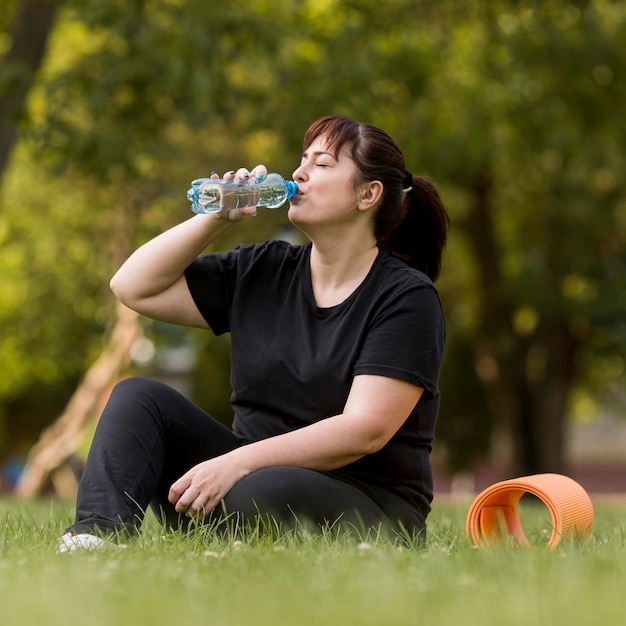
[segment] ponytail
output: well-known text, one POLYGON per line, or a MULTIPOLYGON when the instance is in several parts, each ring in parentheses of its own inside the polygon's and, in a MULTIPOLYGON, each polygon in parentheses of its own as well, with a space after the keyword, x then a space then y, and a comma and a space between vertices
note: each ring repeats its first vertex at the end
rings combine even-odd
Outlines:
POLYGON ((434 281, 439 277, 443 252, 445 247, 450 220, 441 197, 435 185, 425 178, 418 176, 411 176, 412 183, 410 189, 403 191, 402 208, 402 217, 389 234, 377 237, 379 245, 387 250, 394 256, 402 260, 412 267, 421 271, 434 281))

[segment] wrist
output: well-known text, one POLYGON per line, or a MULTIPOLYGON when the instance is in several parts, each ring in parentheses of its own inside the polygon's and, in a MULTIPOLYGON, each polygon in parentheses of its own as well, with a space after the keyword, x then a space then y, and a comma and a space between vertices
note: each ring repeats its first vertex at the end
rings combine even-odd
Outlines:
POLYGON ((207 213, 205 214, 198 214, 191 218, 192 220, 204 225, 209 229, 223 231, 227 230, 232 226, 234 222, 225 217, 220 213, 207 213))
POLYGON ((232 475, 236 477, 237 482, 259 468, 252 467, 250 463, 251 458, 250 457, 248 448, 250 444, 234 449, 226 455, 229 457, 229 464, 231 467, 232 475))

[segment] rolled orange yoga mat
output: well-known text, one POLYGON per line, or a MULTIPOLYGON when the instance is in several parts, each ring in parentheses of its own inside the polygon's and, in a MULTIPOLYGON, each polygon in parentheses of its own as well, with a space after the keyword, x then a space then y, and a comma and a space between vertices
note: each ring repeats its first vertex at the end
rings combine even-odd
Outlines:
POLYGON ((538 474, 499 482, 487 488, 478 495, 470 507, 466 520, 466 534, 478 545, 494 545, 500 539, 508 534, 518 544, 529 545, 520 522, 518 504, 519 500, 526 493, 530 493, 540 499, 549 510, 552 520, 552 534, 548 543, 549 548, 554 548, 561 540, 568 539, 583 541, 592 533, 594 518, 593 506, 587 493, 582 486, 569 477, 558 474, 538 474))

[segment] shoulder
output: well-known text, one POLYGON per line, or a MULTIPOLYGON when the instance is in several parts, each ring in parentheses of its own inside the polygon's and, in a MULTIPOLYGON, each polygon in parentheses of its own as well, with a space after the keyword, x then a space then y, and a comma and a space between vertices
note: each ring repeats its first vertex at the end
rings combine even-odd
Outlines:
POLYGON ((297 272, 299 267, 303 267, 302 261, 308 258, 309 247, 305 245, 294 245, 281 240, 268 240, 258 244, 237 246, 233 251, 237 256, 238 275, 242 278, 247 276, 256 281, 261 276, 266 280, 270 277, 276 277, 280 275, 289 275, 297 272))
POLYGON ((388 299, 394 299, 399 298, 412 301, 429 302, 437 308, 441 308, 438 292, 432 280, 422 272, 409 266, 401 260, 392 256, 387 252, 381 249, 378 261, 375 266, 373 273, 373 281, 376 289, 388 299))
POLYGON ((437 292, 434 284, 430 278, 422 272, 416 269, 411 267, 401 260, 393 256, 383 249, 380 249, 377 266, 378 274, 395 285, 413 288, 423 288, 437 292))
POLYGON ((297 246, 281 240, 267 240, 261 243, 249 244, 241 244, 229 250, 213 252, 199 256, 192 265, 200 269, 210 270, 213 268, 227 272, 245 273, 252 268, 258 268, 279 266, 285 263, 296 263, 307 254, 307 246, 297 246))
POLYGON ((385 251, 381 250, 380 257, 373 273, 373 290, 370 294, 371 299, 378 302, 378 309, 386 314, 392 311, 403 311, 419 317, 422 321, 428 319, 437 326, 443 328, 445 326, 443 308, 438 292, 433 282, 427 275, 392 256, 385 251))
POLYGON ((243 262, 257 262, 260 260, 273 260, 277 261, 290 260, 299 260, 307 253, 309 245, 294 245, 286 241, 269 239, 261 243, 245 245, 239 245, 230 252, 235 255, 243 262))

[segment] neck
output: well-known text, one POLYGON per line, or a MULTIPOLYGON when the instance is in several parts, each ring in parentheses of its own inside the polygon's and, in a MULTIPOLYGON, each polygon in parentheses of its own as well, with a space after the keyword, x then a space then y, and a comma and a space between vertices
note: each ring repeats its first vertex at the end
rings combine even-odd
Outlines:
POLYGON ((370 240, 361 242, 357 245, 349 245, 349 242, 336 242, 336 244, 323 246, 313 241, 310 261, 312 286, 317 304, 321 307, 330 307, 341 303, 358 287, 368 274, 378 254, 378 250, 374 238, 370 240))

